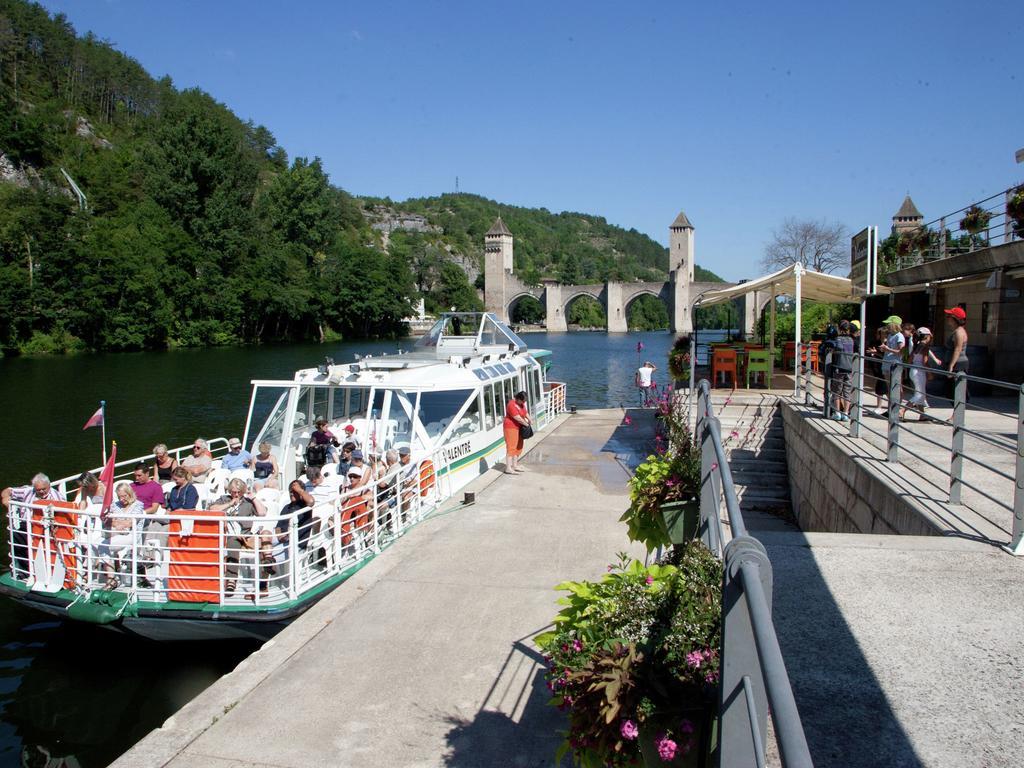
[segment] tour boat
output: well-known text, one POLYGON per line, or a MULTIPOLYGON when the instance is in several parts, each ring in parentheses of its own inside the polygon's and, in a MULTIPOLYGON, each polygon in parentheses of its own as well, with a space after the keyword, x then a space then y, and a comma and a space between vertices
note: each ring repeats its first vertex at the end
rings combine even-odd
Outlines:
MULTIPOLYGON (((102 514, 101 505, 51 501, 11 505, 8 515, 9 571, 0 577, 0 592, 24 604, 55 615, 94 623, 157 640, 271 636, 505 456, 502 419, 506 404, 517 392, 525 391, 535 429, 544 430, 565 410, 565 385, 547 380, 550 352, 532 350, 492 313, 445 313, 409 352, 359 358, 339 365, 328 357, 322 365, 297 371, 292 380, 254 380, 242 444, 255 456, 261 443, 269 443, 280 470, 276 483, 261 486, 249 468, 229 472, 219 465, 229 446, 223 436, 209 441, 213 467, 205 482, 196 485, 201 500, 197 510, 119 516, 119 526, 131 529, 115 537, 110 534, 114 513, 102 514), (282 515, 290 480, 305 480, 306 451, 316 422, 323 417, 339 440, 350 434, 366 454, 408 448, 409 462, 395 464, 374 482, 347 489, 333 462, 322 467, 323 482, 314 489, 315 505, 282 515), (265 508, 265 515, 244 517, 207 509, 237 476, 265 508)), ((127 479, 137 462, 153 460, 146 456, 116 463, 116 480, 127 479)), ((77 489, 77 474, 53 482, 69 499, 77 489)), ((178 460, 191 453, 192 444, 168 452, 178 460)))

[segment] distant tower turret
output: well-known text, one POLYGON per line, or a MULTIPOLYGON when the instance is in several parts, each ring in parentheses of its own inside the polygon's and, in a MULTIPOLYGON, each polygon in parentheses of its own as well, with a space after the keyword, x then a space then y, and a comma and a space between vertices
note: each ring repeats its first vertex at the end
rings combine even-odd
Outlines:
POLYGON ((679 334, 692 332, 692 320, 690 316, 691 286, 694 276, 694 228, 684 212, 680 212, 670 227, 669 279, 672 286, 673 307, 672 312, 672 330, 679 334))
POLYGON ((919 211, 908 193, 905 198, 900 208, 892 218, 892 233, 898 234, 907 231, 914 230, 922 226, 924 222, 924 215, 919 211))
POLYGON ((494 313, 507 322, 505 276, 513 273, 514 265, 513 258, 514 246, 512 234, 499 215, 491 228, 485 233, 484 240, 485 306, 487 311, 494 313))

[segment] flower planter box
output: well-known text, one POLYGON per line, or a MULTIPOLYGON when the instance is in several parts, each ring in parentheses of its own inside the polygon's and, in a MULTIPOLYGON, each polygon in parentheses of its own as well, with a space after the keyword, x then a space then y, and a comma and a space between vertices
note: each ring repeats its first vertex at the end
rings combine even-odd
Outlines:
POLYGON ((673 719, 657 716, 653 718, 654 722, 645 724, 640 730, 638 740, 644 768, 705 768, 713 763, 709 757, 717 746, 717 722, 714 705, 710 703, 703 708, 683 712, 673 719), (669 729, 672 733, 669 744, 661 740, 669 729), (680 727, 684 722, 688 723, 685 729, 680 727), (671 754, 670 760, 664 759, 671 754))
POLYGON ((695 538, 700 527, 700 517, 699 500, 695 498, 688 500, 667 502, 661 505, 660 509, 662 525, 670 541, 674 544, 682 544, 695 538))

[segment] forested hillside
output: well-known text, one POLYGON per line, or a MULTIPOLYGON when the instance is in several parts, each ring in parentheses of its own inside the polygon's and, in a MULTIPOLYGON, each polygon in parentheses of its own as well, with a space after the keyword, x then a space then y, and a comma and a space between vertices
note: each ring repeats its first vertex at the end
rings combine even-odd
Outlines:
POLYGON ((400 334, 411 304, 422 294, 430 307, 479 308, 480 301, 461 268, 480 261, 483 235, 499 210, 516 234, 517 271, 527 280, 548 276, 569 280, 663 278, 667 250, 642 234, 610 226, 601 217, 508 207, 468 194, 406 201, 394 207, 423 214, 432 224, 430 232, 385 234, 371 227, 368 207, 382 201, 359 200, 330 183, 318 159, 290 158, 266 127, 243 121, 202 90, 177 90, 169 79, 154 80, 137 62, 89 34, 79 38, 65 18, 22 0, 0 0, 0 348, 7 351, 39 352, 80 349, 137 349, 282 340, 400 334))

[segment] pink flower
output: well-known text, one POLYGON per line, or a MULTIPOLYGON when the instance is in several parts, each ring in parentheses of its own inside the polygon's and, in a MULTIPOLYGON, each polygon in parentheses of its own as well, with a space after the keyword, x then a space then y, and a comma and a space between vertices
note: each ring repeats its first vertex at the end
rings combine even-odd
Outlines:
POLYGON ((572 644, 573 652, 580 652, 583 648, 582 644, 578 639, 574 639, 572 644))
POLYGON ((673 487, 676 483, 676 481, 672 478, 670 478, 666 480, 666 486, 669 487, 673 487))
POLYGON ((739 437, 739 433, 737 430, 733 430, 730 432, 730 436, 734 438, 738 438, 739 437))
POLYGON ((623 738, 631 741, 636 739, 639 733, 637 724, 631 720, 626 720, 621 723, 620 732, 623 738))
POLYGON ((646 585, 651 585, 654 581, 653 577, 650 575, 648 575, 645 580, 646 585))
POLYGON ((685 658, 687 665, 695 669, 700 667, 704 660, 704 657, 701 651, 697 650, 688 653, 685 658))
POLYGON ((693 722, 687 719, 683 719, 679 726, 679 730, 683 733, 689 734, 694 732, 694 727, 693 722))
POLYGON ((631 425, 632 423, 632 418, 627 415, 625 415, 623 420, 623 424, 626 425, 631 425))
POLYGON ((719 673, 715 671, 711 671, 705 675, 705 682, 709 684, 713 684, 718 682, 719 678, 719 673))
POLYGON ((659 756, 663 762, 668 762, 673 760, 676 754, 677 748, 677 743, 665 734, 663 734, 655 741, 659 756))

